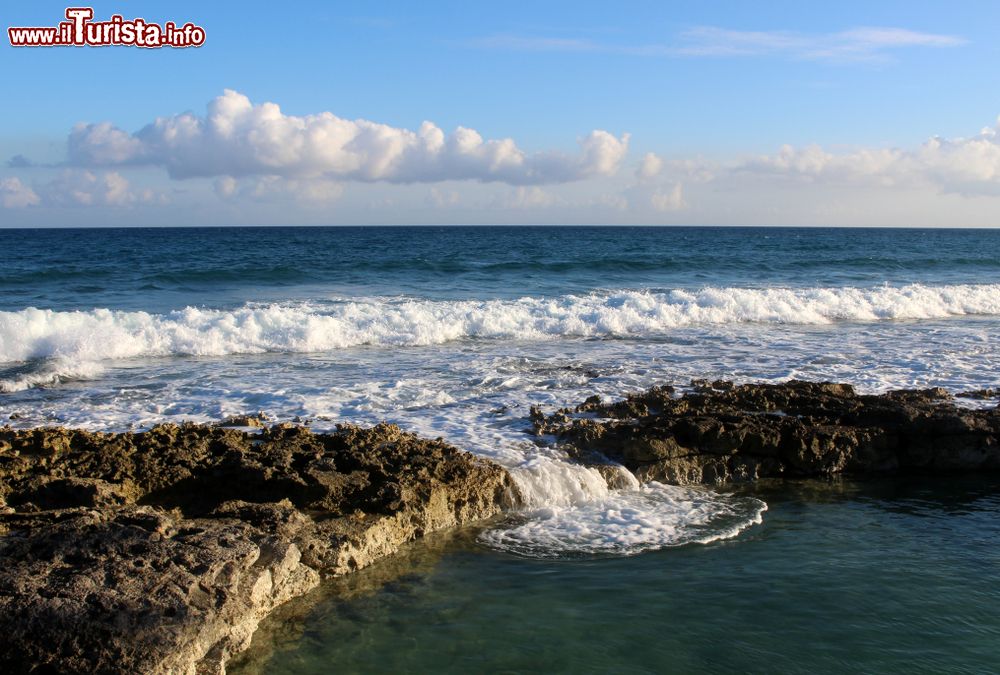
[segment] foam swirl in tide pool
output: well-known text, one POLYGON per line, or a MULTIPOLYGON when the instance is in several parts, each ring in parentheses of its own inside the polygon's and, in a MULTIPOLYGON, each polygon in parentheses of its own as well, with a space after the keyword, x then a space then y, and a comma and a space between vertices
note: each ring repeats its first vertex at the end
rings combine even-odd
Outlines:
POLYGON ((708 488, 671 486, 651 482, 634 488, 609 492, 605 497, 566 506, 549 506, 527 510, 498 527, 480 534, 480 541, 492 548, 524 556, 542 558, 562 558, 634 555, 648 551, 688 544, 703 544, 734 537, 750 526, 761 523, 767 504, 755 498, 717 493, 708 488))

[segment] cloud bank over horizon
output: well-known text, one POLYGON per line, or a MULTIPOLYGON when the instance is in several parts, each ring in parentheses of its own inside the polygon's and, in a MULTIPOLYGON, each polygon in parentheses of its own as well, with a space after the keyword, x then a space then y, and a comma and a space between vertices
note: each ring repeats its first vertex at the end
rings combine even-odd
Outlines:
POLYGON ((309 211, 313 219, 351 212, 362 222, 379 221, 378 213, 396 213, 401 223, 418 210, 428 222, 437 215, 461 222, 571 222, 601 218, 610 223, 698 222, 740 224, 735 218, 781 223, 864 216, 866 203, 877 203, 904 223, 907 209, 933 198, 977 201, 980 221, 995 213, 1000 224, 1000 120, 970 137, 933 137, 914 147, 863 147, 834 151, 820 145, 782 146, 773 153, 707 159, 650 152, 629 156, 631 135, 595 130, 578 139, 579 152, 571 154, 549 150, 526 152, 511 139, 485 140, 474 129, 459 127, 449 135, 428 121, 415 131, 366 120, 348 120, 327 112, 301 116, 284 114, 276 103, 252 103, 247 96, 228 89, 209 103, 204 115, 185 113, 159 117, 132 134, 108 121, 75 125, 68 135, 65 163, 43 165, 18 154, 7 163, 8 176, 0 176, 0 207, 9 212, 96 207, 107 209, 194 209, 196 219, 211 222, 221 213, 240 221, 270 203, 281 217, 309 211))
MULTIPOLYGON (((343 182, 432 183, 464 180, 520 186, 542 186, 616 176, 629 151, 630 133, 618 137, 598 129, 577 140, 581 150, 576 156, 552 151, 526 153, 511 139, 485 140, 475 130, 460 126, 449 136, 431 122, 424 122, 416 132, 366 120, 346 120, 328 112, 304 116, 284 115, 276 103, 253 104, 245 95, 229 89, 209 103, 204 117, 188 113, 162 117, 131 134, 108 122, 77 124, 70 133, 67 144, 69 165, 86 169, 149 166, 164 168, 172 179, 216 178, 216 193, 227 198, 237 194, 238 179, 256 177, 255 186, 283 179, 298 186, 338 185, 329 192, 341 194, 343 182)), ((969 195, 1000 194, 1000 119, 974 136, 950 139, 932 137, 916 148, 861 148, 836 154, 817 144, 798 147, 784 144, 775 154, 739 157, 721 161, 681 158, 667 160, 653 152, 645 152, 634 171, 639 184, 645 184, 662 175, 701 182, 754 176, 790 179, 802 182, 865 183, 878 187, 923 183, 943 192, 969 195)), ((18 164, 30 166, 25 157, 17 156, 18 164)), ((13 197, 14 202, 32 201, 13 197)))
POLYGON ((186 113, 156 119, 132 135, 109 122, 79 124, 70 132, 68 147, 69 163, 83 167, 156 166, 165 168, 172 178, 272 176, 291 178, 320 178, 360 182, 425 183, 460 180, 527 185, 562 183, 615 174, 627 152, 629 135, 619 137, 598 129, 579 139, 580 153, 573 155, 552 151, 525 153, 512 139, 486 140, 472 128, 459 127, 449 135, 427 120, 415 131, 362 119, 348 120, 327 112, 303 116, 287 115, 273 102, 254 104, 243 94, 229 89, 208 104, 205 116, 186 113))
POLYGON ((647 153, 639 163, 636 174, 640 181, 647 181, 664 173, 671 173, 701 182, 717 181, 729 184, 740 181, 782 181, 797 184, 819 184, 879 188, 926 187, 942 193, 966 196, 1000 196, 1000 117, 993 127, 985 127, 977 135, 948 139, 935 136, 913 149, 895 148, 860 148, 839 153, 830 151, 817 144, 802 146, 784 145, 774 154, 746 156, 724 161, 709 161, 697 159, 665 160, 654 153, 647 153))

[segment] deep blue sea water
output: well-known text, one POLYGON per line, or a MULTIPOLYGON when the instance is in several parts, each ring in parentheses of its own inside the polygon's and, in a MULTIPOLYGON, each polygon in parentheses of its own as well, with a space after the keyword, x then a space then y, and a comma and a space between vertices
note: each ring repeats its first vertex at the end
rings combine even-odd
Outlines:
POLYGON ((752 228, 420 228, 211 228, 0 231, 0 417, 17 426, 60 424, 105 429, 144 428, 161 421, 209 421, 260 410, 274 420, 305 418, 320 430, 341 421, 391 421, 498 461, 509 468, 530 502, 519 517, 449 541, 409 584, 393 583, 350 598, 333 591, 302 619, 305 637, 282 645, 280 659, 256 663, 275 672, 322 672, 333 662, 348 671, 525 670, 624 672, 754 671, 863 670, 870 672, 987 672, 999 669, 987 646, 997 643, 997 502, 986 489, 941 484, 928 487, 917 510, 867 486, 852 487, 846 500, 786 488, 734 493, 633 484, 628 490, 609 490, 602 477, 525 434, 527 409, 574 404, 594 393, 610 398, 654 384, 682 385, 697 377, 776 382, 793 377, 847 381, 864 391, 938 385, 954 391, 1000 386, 1000 231, 752 228), (806 639, 826 630, 829 642, 806 639), (897 576, 881 574, 897 560, 897 576), (775 594, 777 579, 791 590, 775 594), (882 588, 888 607, 876 604, 882 588))
POLYGON ((973 283, 1000 279, 1000 232, 993 230, 935 230, 788 228, 500 227, 411 227, 265 228, 171 228, 0 230, 0 250, 7 251, 0 274, 0 310, 16 310, 29 306, 63 310, 102 307, 131 310, 165 311, 191 305, 232 308, 248 301, 282 301, 331 296, 412 296, 433 299, 479 299, 587 293, 599 289, 695 289, 707 286, 759 288, 778 285, 795 288, 920 283, 973 283))

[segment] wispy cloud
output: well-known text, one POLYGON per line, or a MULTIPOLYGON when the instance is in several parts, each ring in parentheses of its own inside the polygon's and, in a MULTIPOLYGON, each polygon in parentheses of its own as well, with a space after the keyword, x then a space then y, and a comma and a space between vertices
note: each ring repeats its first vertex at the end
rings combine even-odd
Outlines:
POLYGON ((743 31, 710 26, 701 26, 681 32, 670 41, 640 45, 624 45, 587 39, 542 36, 496 35, 475 39, 470 44, 482 48, 524 51, 589 52, 658 57, 735 57, 780 56, 792 59, 843 62, 886 61, 892 51, 907 48, 945 48, 966 45, 966 40, 958 36, 922 32, 896 27, 857 27, 835 33, 811 34, 788 31, 743 31))
POLYGON ((740 31, 711 27, 699 27, 682 33, 680 37, 683 44, 674 48, 676 54, 695 56, 752 56, 778 54, 799 59, 842 61, 857 61, 884 60, 890 50, 919 47, 928 48, 956 47, 965 44, 965 40, 956 36, 920 32, 894 27, 860 27, 834 33, 813 35, 783 31, 740 31))
POLYGON ((491 49, 502 49, 518 51, 577 51, 582 52, 605 51, 618 51, 617 47, 610 45, 606 45, 587 39, 564 38, 554 37, 536 37, 509 35, 495 35, 471 40, 469 44, 476 47, 491 49))

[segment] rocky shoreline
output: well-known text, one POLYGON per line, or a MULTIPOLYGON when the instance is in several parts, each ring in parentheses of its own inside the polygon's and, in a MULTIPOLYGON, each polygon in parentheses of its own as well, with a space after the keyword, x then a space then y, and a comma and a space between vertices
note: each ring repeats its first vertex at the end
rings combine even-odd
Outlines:
MULTIPOLYGON (((0 628, 5 634, 0 660, 2 672, 224 673, 228 659, 247 648, 260 620, 281 604, 316 587, 322 578, 347 574, 395 552, 403 544, 430 532, 489 518, 520 503, 517 487, 505 469, 437 440, 425 440, 385 423, 369 429, 346 425, 324 435, 287 423, 256 431, 188 424, 157 426, 143 433, 95 433, 57 428, 0 431, 0 628)), ((677 484, 721 484, 765 479, 928 472, 1000 471, 1000 407, 973 409, 959 406, 944 390, 897 391, 875 396, 858 395, 849 385, 792 381, 774 385, 700 381, 684 393, 663 386, 607 404, 594 396, 578 406, 548 415, 531 410, 532 432, 557 443, 578 461, 601 469, 610 482, 623 476, 613 463, 623 464, 640 479, 677 484)), ((228 420, 229 425, 262 426, 260 419, 251 416, 228 420)), ((968 399, 992 400, 996 390, 965 392, 968 399)))
POLYGON ((277 425, 258 433, 196 425, 162 425, 143 433, 105 434, 63 429, 0 430, 0 630, 5 634, 0 659, 2 672, 222 673, 228 657, 246 648, 259 621, 276 606, 317 586, 323 577, 360 569, 425 533, 490 517, 518 503, 517 489, 504 469, 440 442, 421 439, 388 424, 366 429, 345 425, 332 434, 314 434, 298 426, 277 425))
MULTIPOLYGON (((972 409, 955 405, 954 397, 943 389, 893 391, 879 395, 859 395, 847 384, 792 381, 780 384, 736 384, 724 381, 693 381, 691 391, 679 396, 673 387, 657 387, 609 404, 595 396, 573 409, 562 409, 548 416, 533 408, 531 417, 535 434, 552 436, 577 460, 600 467, 610 461, 622 463, 642 481, 654 480, 671 484, 720 484, 752 481, 763 478, 798 478, 849 475, 890 474, 900 472, 960 472, 1000 470, 1000 406, 989 409, 972 409)), ((997 393, 992 389, 960 394, 967 399, 991 399, 997 393)))

